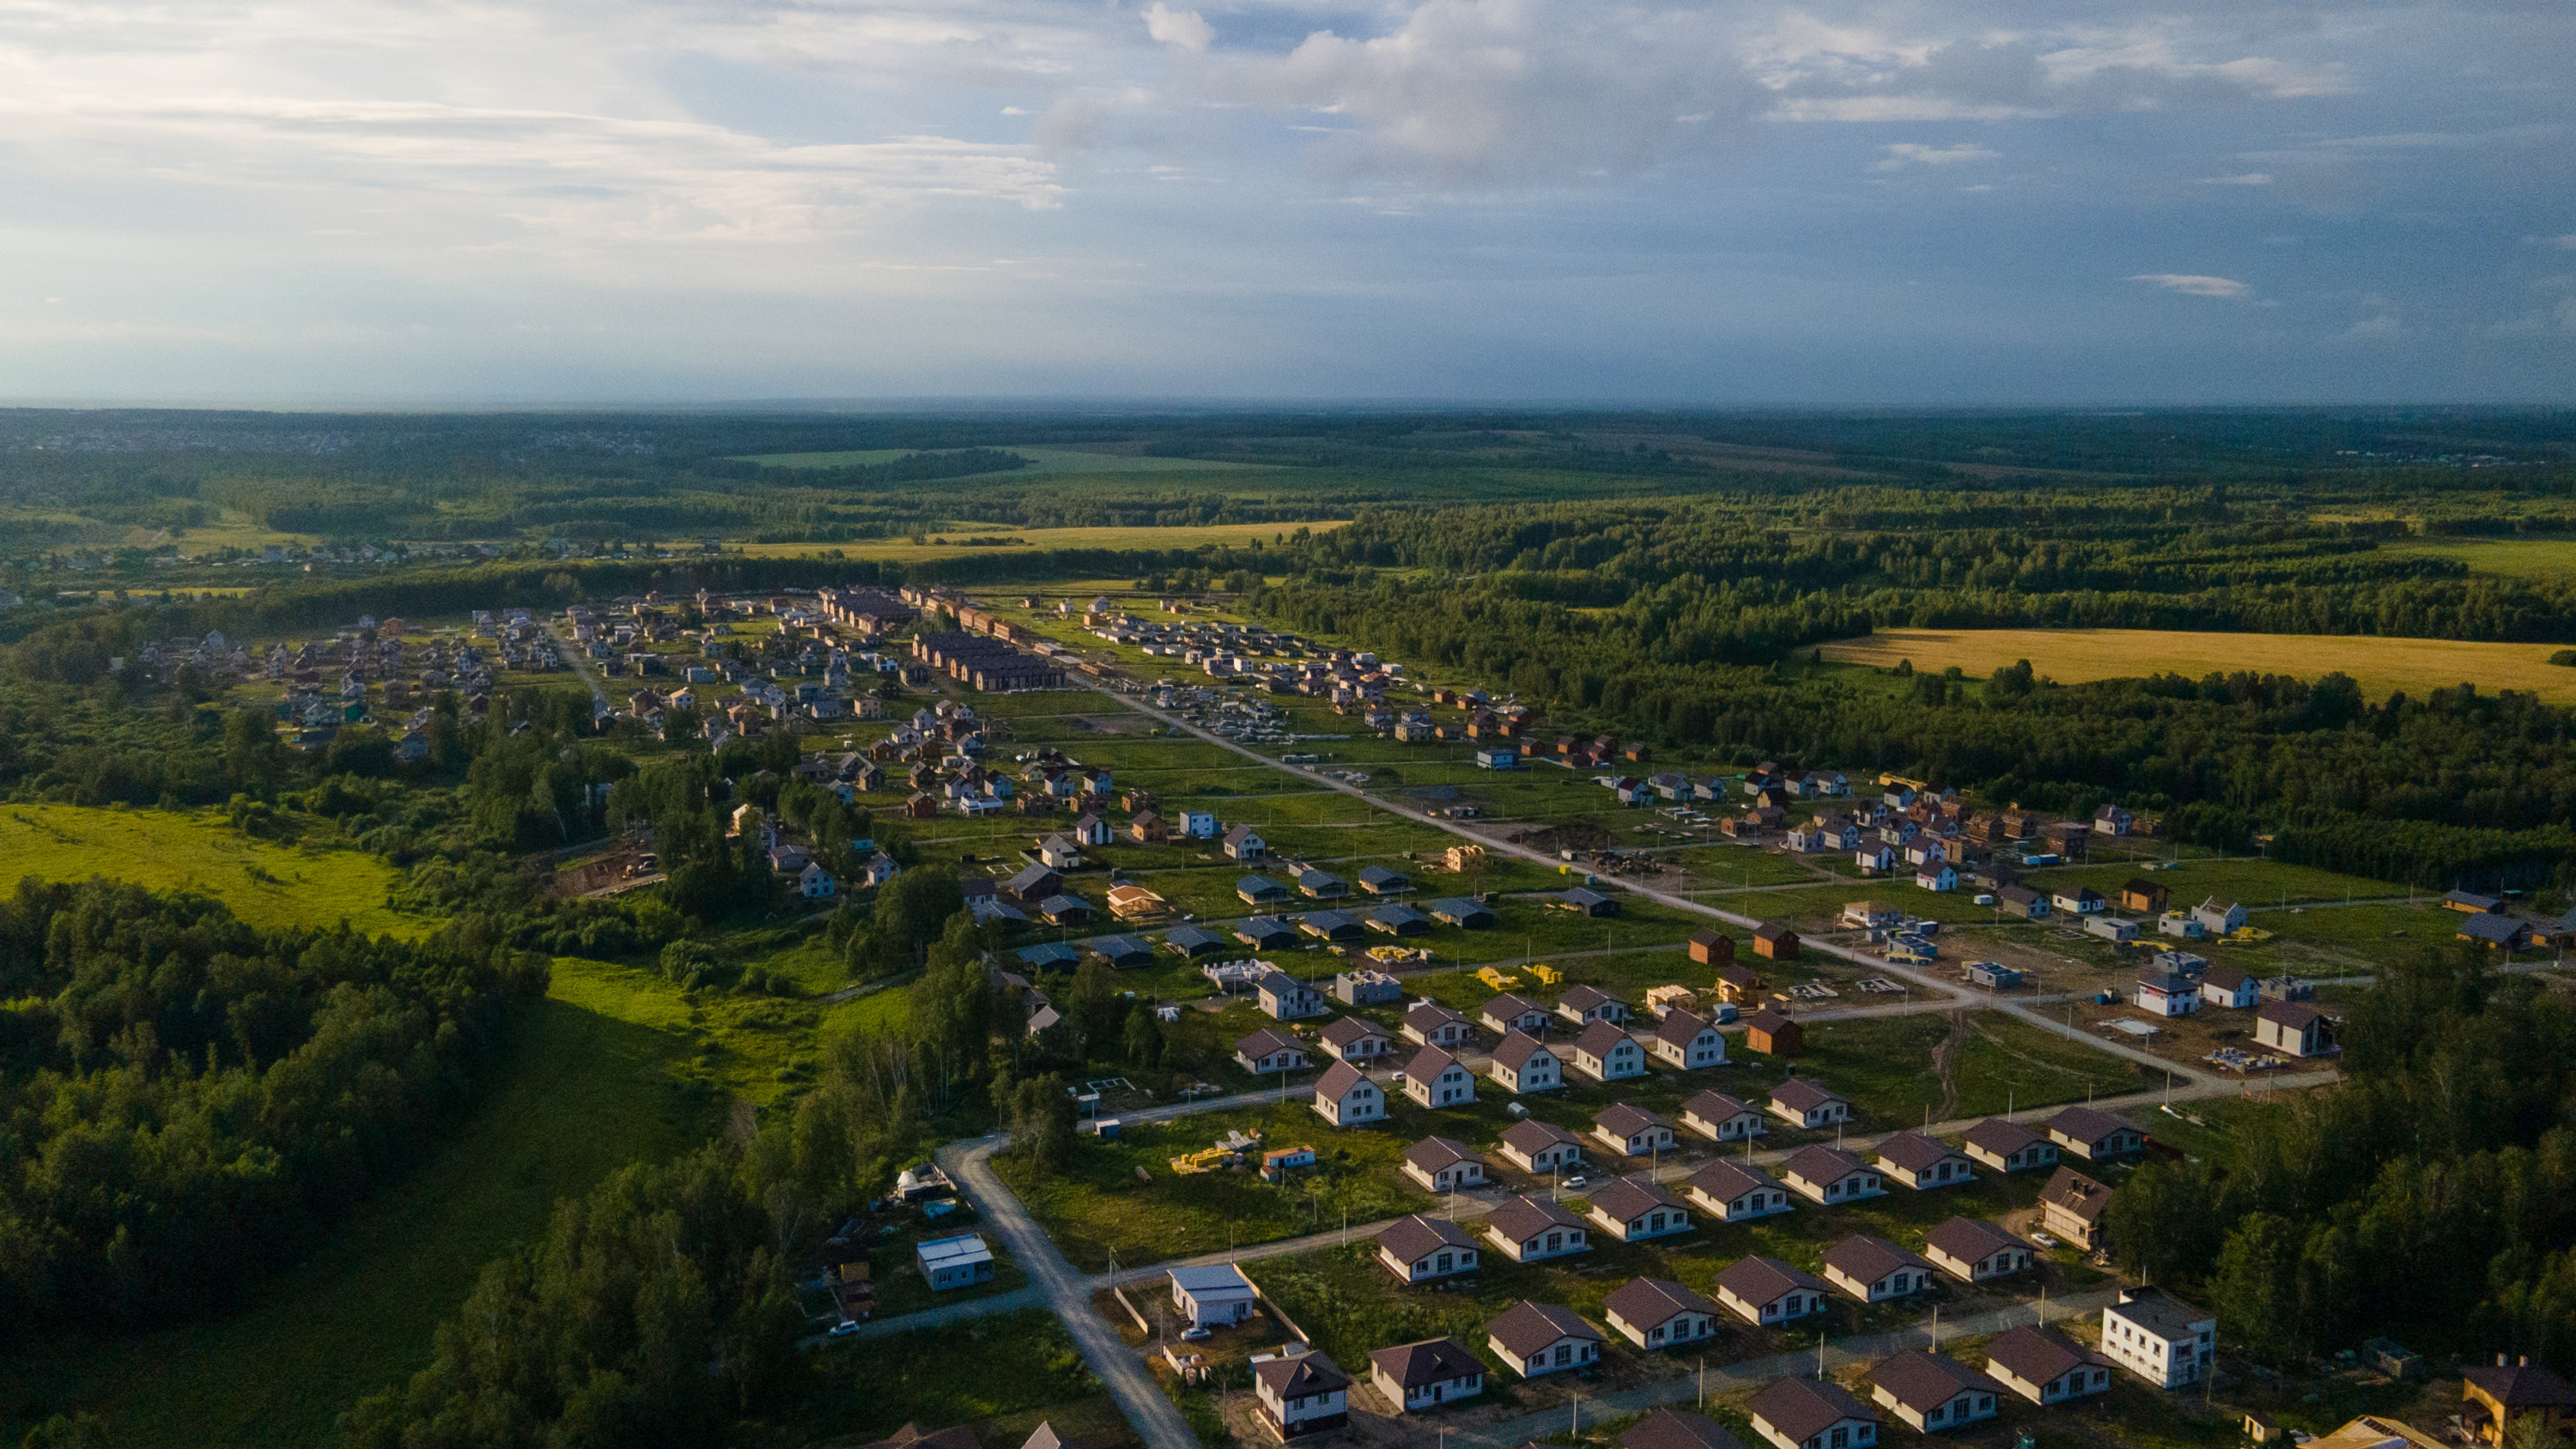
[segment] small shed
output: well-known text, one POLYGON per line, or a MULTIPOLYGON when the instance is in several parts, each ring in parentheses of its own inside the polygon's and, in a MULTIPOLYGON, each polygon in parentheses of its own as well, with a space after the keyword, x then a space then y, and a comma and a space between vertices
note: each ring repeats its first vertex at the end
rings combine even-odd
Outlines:
POLYGON ((1755 953, 1763 958, 1785 960, 1796 959, 1799 953, 1800 939, 1795 931, 1775 923, 1764 923, 1753 930, 1753 942, 1755 953))

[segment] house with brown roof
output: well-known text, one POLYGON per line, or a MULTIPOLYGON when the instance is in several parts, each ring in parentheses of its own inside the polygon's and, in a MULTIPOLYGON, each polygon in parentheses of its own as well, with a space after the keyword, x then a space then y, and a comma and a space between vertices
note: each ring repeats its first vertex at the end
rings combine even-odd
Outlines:
POLYGON ((1298 1356, 1273 1358, 1254 1366, 1257 1412, 1284 1440, 1341 1428, 1348 1424, 1347 1392, 1351 1382, 1323 1353, 1309 1352, 1298 1356))
POLYGON ((1377 1258, 1404 1283, 1417 1283, 1476 1270, 1479 1251, 1472 1236, 1453 1222, 1416 1214, 1398 1220, 1377 1234, 1377 1258))
POLYGON ((2152 915, 2159 915, 2170 907, 2171 901, 2170 889, 2162 884, 2132 877, 2120 887, 2117 898, 2122 909, 2152 915))
POLYGON ((1482 1220, 1485 1236, 1516 1262, 1526 1263, 1590 1250, 1582 1221, 1556 1204, 1526 1195, 1505 1202, 1482 1220))
POLYGON ((1740 1259, 1721 1272, 1716 1281, 1718 1301, 1750 1323, 1762 1325, 1785 1323, 1824 1309, 1829 1285, 1812 1274, 1780 1260, 1754 1255, 1740 1259))
POLYGON ((1884 1139, 1874 1151, 1875 1165, 1887 1176, 1917 1190, 1964 1184, 1974 1179, 1970 1159, 1924 1131, 1908 1129, 1884 1139))
POLYGON ((2101 1220, 2110 1200, 2110 1190, 2102 1184, 2076 1172, 2070 1167, 2060 1166, 2041 1192, 2042 1222, 2047 1231, 2087 1251, 2102 1247, 2101 1220))
POLYGON ((1564 1085, 1563 1065, 1557 1054, 1543 1043, 1524 1033, 1516 1030, 1507 1034, 1491 1053, 1487 1073, 1504 1089, 1517 1093, 1554 1090, 1564 1085))
POLYGON ((1446 1193, 1484 1185, 1486 1181, 1486 1164, 1483 1158, 1462 1144, 1444 1137, 1430 1136, 1412 1144, 1403 1155, 1404 1173, 1431 1192, 1446 1193))
POLYGON ((1428 1001, 1415 1004, 1407 1009, 1403 1019, 1402 1034, 1406 1039, 1420 1044, 1448 1048, 1464 1045, 1473 1039, 1473 1027, 1463 1015, 1428 1001))
POLYGON ((1458 1059, 1438 1046, 1424 1046, 1405 1064, 1403 1089, 1406 1096, 1420 1106, 1438 1108, 1471 1104, 1475 1099, 1474 1078, 1458 1059))
POLYGON ((1781 1164, 1781 1177, 1789 1187, 1819 1203, 1830 1205, 1882 1195, 1885 1190, 1882 1174, 1865 1163, 1856 1153, 1818 1143, 1800 1150, 1781 1164))
POLYGON ((1815 1129, 1846 1123, 1851 1119, 1848 1101, 1812 1080, 1791 1077, 1785 1080, 1769 1094, 1770 1111, 1796 1127, 1815 1129))
POLYGON ((1517 1031, 1535 1037, 1545 1029, 1551 1015, 1547 1007, 1507 991, 1490 999, 1479 1009, 1478 1021, 1487 1029, 1499 1034, 1517 1031))
POLYGON ((2115 1116, 2089 1107, 2066 1107, 2047 1122, 2046 1129, 2049 1136, 2064 1152, 2095 1162, 2121 1157, 2139 1151, 2144 1143, 2144 1132, 2115 1116))
POLYGON ((1302 1043, 1295 1038, 1273 1029, 1263 1028, 1242 1038, 1235 1044, 1234 1059, 1245 1070, 1257 1075, 1306 1069, 1312 1062, 1302 1043))
POLYGON ((1954 1429, 1997 1416, 2000 1386, 1986 1375, 1947 1356, 1924 1350, 1905 1350, 1881 1361, 1868 1372, 1873 1399, 1918 1432, 1935 1432, 1954 1429))
POLYGON ((925 1431, 916 1422, 907 1422, 890 1437, 867 1445, 862 1449, 979 1449, 979 1443, 970 1425, 957 1425, 934 1431, 925 1431))
POLYGON ((1681 1069, 1696 1069, 1724 1065, 1727 1060, 1724 1038, 1709 1021, 1689 1011, 1676 1008, 1662 1017, 1650 1039, 1652 1053, 1657 1060, 1681 1069))
POLYGON ((1736 1142, 1766 1134, 1760 1112, 1747 1103, 1722 1092, 1707 1089, 1685 1103, 1682 1110, 1682 1126, 1718 1142, 1736 1142))
POLYGON ((1660 1349, 1707 1341, 1718 1334, 1720 1309, 1712 1300, 1675 1281, 1640 1276, 1612 1292, 1605 1301, 1605 1316, 1610 1326, 1644 1349, 1660 1349))
POLYGON ((1571 1309, 1521 1300, 1486 1325, 1489 1348, 1525 1379, 1553 1372, 1597 1363, 1604 1335, 1571 1309))
POLYGON ((1932 1264, 1962 1281, 1974 1283, 2012 1275, 2030 1267, 2035 1260, 2035 1248, 1991 1222, 1955 1216, 1930 1231, 1925 1239, 1925 1256, 1932 1264))
POLYGON ((2528 1416, 2537 1416, 2543 1430, 2563 1438, 2576 1433, 2576 1391, 2551 1371, 2530 1365, 2526 1357, 2508 1367, 2501 1354, 2495 1367, 2470 1367, 2463 1370, 2463 1419, 2479 1441, 2500 1445, 2515 1423, 2528 1416))
POLYGON ((1386 1109, 1383 1095, 1359 1068, 1348 1062, 1335 1062, 1316 1083, 1312 1105, 1317 1112, 1334 1126, 1349 1126, 1383 1120, 1386 1109))
POLYGON ((1621 1025, 1605 1020, 1598 1020, 1585 1027, 1567 1048, 1566 1059, 1572 1070, 1604 1083, 1642 1076, 1645 1072, 1645 1052, 1621 1025))
POLYGON ((1371 1382, 1399 1412, 1417 1412, 1480 1396, 1484 1389, 1485 1367, 1465 1346, 1445 1337, 1376 1350, 1371 1353, 1371 1382))
POLYGON ((1964 1135, 1961 1150, 1972 1160, 2004 1172, 2017 1172, 2052 1165, 2057 1161, 2057 1146, 2042 1135, 2021 1124, 1999 1117, 1990 1117, 1978 1123, 1964 1135))
POLYGON ((1756 1394, 1745 1409, 1755 1431, 1779 1449, 1870 1449, 1878 1443, 1879 1415, 1832 1381, 1782 1377, 1756 1394))
POLYGON ((1879 1302, 1927 1291, 1934 1286, 1932 1265, 1920 1256, 1884 1238, 1855 1234, 1833 1245, 1823 1256, 1824 1277, 1831 1283, 1864 1302, 1879 1302))
POLYGON ((1789 960, 1798 958, 1800 938, 1794 930, 1775 923, 1759 924, 1752 932, 1755 955, 1768 959, 1789 960))
POLYGON ((1748 1162, 1720 1161, 1705 1166, 1683 1182, 1687 1197, 1728 1223, 1747 1221, 1794 1210, 1787 1189, 1775 1177, 1748 1162))
POLYGON ((1657 1114, 1626 1103, 1615 1103, 1595 1115, 1593 1137, 1626 1156, 1649 1156, 1674 1147, 1674 1135, 1671 1123, 1657 1114))
POLYGON ((1556 1005, 1556 1014, 1572 1025, 1583 1026, 1605 1021, 1615 1024, 1624 1024, 1631 1015, 1630 1003, 1615 995, 1588 985, 1577 985, 1563 993, 1556 1005))
POLYGON ((1749 969, 1737 964, 1723 964, 1717 968, 1714 988, 1721 1001, 1741 1006, 1755 999, 1761 990, 1761 978, 1749 969))
POLYGON ((1590 1191, 1588 1218, 1622 1242, 1633 1242, 1687 1231, 1693 1226, 1681 1202, 1663 1187, 1641 1176, 1615 1178, 1590 1191))
POLYGON ((1749 1050, 1767 1055, 1788 1057, 1798 1055, 1803 1049, 1803 1027, 1783 1013, 1765 1006, 1746 1018, 1746 1044, 1749 1050))
POLYGON ((2050 1330, 2024 1325, 2005 1330, 1987 1340, 1985 1371, 2001 1386, 2037 1404, 2048 1405, 2108 1391, 2110 1380, 2111 1360, 2050 1330))
POLYGON ((1733 938, 1711 926, 1694 932, 1688 939, 1688 953, 1691 960, 1697 964, 1721 966, 1731 966, 1735 957, 1735 944, 1733 938))
POLYGON ((1391 1049, 1391 1038, 1384 1030, 1359 1017, 1342 1016, 1326 1025, 1320 1033, 1320 1041, 1326 1053, 1338 1061, 1362 1064, 1384 1057, 1391 1049))
POLYGON ((2310 1057, 2327 1054, 2335 1050, 2331 1030, 2331 1019, 2313 1003, 2298 1001, 2271 1001, 2263 1004, 2256 1013, 2255 1038, 2259 1046, 2293 1057, 2310 1057))
POLYGON ((1669 1409, 1657 1409, 1622 1434, 1618 1442, 1620 1449, 1745 1449, 1741 1442, 1721 1425, 1701 1414, 1669 1409))

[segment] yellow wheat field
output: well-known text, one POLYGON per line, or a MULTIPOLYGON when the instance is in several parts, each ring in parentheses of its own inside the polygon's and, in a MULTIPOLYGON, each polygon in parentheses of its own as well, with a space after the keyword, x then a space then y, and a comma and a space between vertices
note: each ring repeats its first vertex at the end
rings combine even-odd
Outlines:
POLYGON ((2211 672, 2274 674, 2313 679, 2338 670, 2352 677, 2374 698, 2400 691, 2419 696, 2433 689, 2472 682, 2484 693, 2513 688, 2557 703, 2576 702, 2576 668, 2550 665, 2546 659, 2561 645, 2478 643, 2402 638, 2097 629, 1908 629, 1820 646, 1826 660, 1889 667, 1909 658, 1915 669, 1937 671, 1956 665, 1974 678, 2026 658, 2039 674, 2067 683, 2174 673, 2197 679, 2211 672))

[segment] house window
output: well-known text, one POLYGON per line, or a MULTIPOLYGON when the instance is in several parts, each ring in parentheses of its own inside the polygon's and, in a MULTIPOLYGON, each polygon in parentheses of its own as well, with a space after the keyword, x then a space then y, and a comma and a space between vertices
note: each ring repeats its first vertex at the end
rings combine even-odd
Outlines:
POLYGON ((1831 1443, 1835 1449, 1841 1449, 1848 1443, 1849 1433, 1848 1428, 1836 1427, 1831 1434, 1831 1443))
POLYGON ((1559 1343, 1554 1352, 1554 1364, 1561 1366, 1571 1362, 1571 1349, 1569 1345, 1559 1343))

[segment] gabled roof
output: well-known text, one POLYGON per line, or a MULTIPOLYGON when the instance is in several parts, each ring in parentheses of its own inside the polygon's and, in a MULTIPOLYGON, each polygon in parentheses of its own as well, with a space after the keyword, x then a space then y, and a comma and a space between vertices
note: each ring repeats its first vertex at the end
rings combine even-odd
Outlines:
POLYGON ((2008 1329, 1990 1338, 1985 1346, 1990 1368, 1999 1368, 2030 1384, 2047 1384, 2077 1366, 2110 1366, 2110 1361, 2102 1355, 2077 1345, 2055 1332, 2026 1325, 2008 1329))
POLYGON ((1431 914, 1454 922, 1479 917, 1490 920, 1494 914, 1490 907, 1468 898, 1448 897, 1433 900, 1428 907, 1431 914))
POLYGON ((1847 1419, 1878 1423, 1880 1416, 1833 1382, 1783 1377, 1756 1394, 1746 1407, 1749 1415, 1795 1443, 1803 1443, 1847 1419))
POLYGON ((2159 1333, 2169 1339, 2181 1338, 2215 1316, 2153 1286, 2121 1292, 2119 1302, 2105 1309, 2132 1323, 2159 1333))
POLYGON ((1485 1221, 1490 1228, 1513 1240, 1525 1240, 1552 1228, 1581 1227, 1581 1221, 1556 1204, 1528 1196, 1522 1196, 1508 1200, 1488 1215, 1485 1221))
POLYGON ((1453 1010, 1435 1003, 1421 1002, 1408 1007, 1404 1015, 1404 1024, 1427 1034, 1441 1026, 1465 1021, 1464 1017, 1453 1010))
POLYGON ((1335 1046, 1347 1047, 1368 1039, 1387 1039, 1389 1033, 1372 1023, 1357 1017, 1343 1016, 1337 1018, 1323 1028, 1320 1034, 1322 1040, 1335 1046))
POLYGON ((1430 1081, 1457 1064, 1457 1057, 1439 1047, 1426 1044, 1406 1062, 1404 1070, 1409 1080, 1430 1081))
POLYGON ((1903 1268, 1930 1268, 1928 1262, 1917 1254, 1885 1239, 1856 1233, 1833 1245, 1822 1257, 1825 1264, 1862 1283, 1873 1283, 1903 1268))
POLYGON ((1668 1012, 1657 1026, 1655 1034, 1658 1039, 1678 1046, 1687 1047, 1710 1027, 1710 1023, 1692 1012, 1676 1008, 1668 1012))
POLYGON ((1287 888, 1278 882, 1257 874, 1240 877, 1234 886, 1238 893, 1259 897, 1284 895, 1287 888))
POLYGON ((1764 1170, 1749 1163, 1722 1159, 1707 1165, 1687 1179, 1685 1185, 1721 1202, 1730 1202, 1747 1193, 1759 1190, 1780 1190, 1782 1185, 1764 1170))
POLYGON ((2001 1393, 2000 1386, 1984 1374, 1946 1356, 1924 1350, 1905 1350, 1879 1363, 1869 1371, 1869 1382, 1892 1395, 1898 1405, 1923 1414, 1964 1392, 2001 1393))
POLYGON ((1502 993, 1488 1000, 1479 1010, 1481 1016, 1508 1021, 1535 1012, 1544 1015, 1547 1008, 1516 994, 1502 993))
POLYGON ((1481 1156, 1457 1141, 1434 1135, 1416 1142, 1407 1149, 1403 1157, 1406 1162, 1424 1171, 1434 1173, 1465 1162, 1483 1163, 1481 1156))
POLYGON ((1606 1060, 1609 1054, 1621 1044, 1630 1040, 1628 1032, 1621 1025, 1605 1020, 1595 1020, 1580 1032, 1574 1043, 1577 1048, 1595 1057, 1606 1060))
POLYGON ((1274 1358, 1255 1365, 1255 1372, 1263 1386, 1282 1399, 1315 1396, 1347 1389, 1352 1381, 1324 1355, 1315 1351, 1291 1358, 1274 1358))
POLYGON ((2204 986, 2214 986, 2223 991, 2236 992, 2253 983, 2254 979, 2248 973, 2234 968, 2222 967, 2212 967, 2203 973, 2202 982, 2204 986))
POLYGON ((1949 1218, 1926 1235, 1927 1247, 1936 1248, 1952 1258, 1966 1262, 1977 1262, 2011 1248, 2029 1250, 2030 1245, 1993 1223, 1961 1216, 1949 1218))
POLYGON ((1812 1080, 1792 1077, 1785 1080, 1771 1091, 1770 1100, 1786 1109, 1804 1114, 1815 1110, 1829 1103, 1846 1100, 1812 1080))
POLYGON ((1740 1259, 1717 1275, 1716 1284, 1740 1300, 1757 1305, 1767 1304, 1795 1289, 1823 1293, 1829 1285, 1815 1275, 1783 1261, 1756 1255, 1740 1259))
POLYGON ((1449 1338, 1441 1338, 1376 1350, 1370 1356, 1373 1369, 1394 1380, 1400 1388, 1411 1389, 1483 1374, 1484 1366, 1469 1350, 1449 1338))
POLYGON ((1671 1125, 1667 1120, 1652 1112, 1622 1102, 1612 1104, 1595 1115, 1595 1125, 1624 1139, 1657 1126, 1670 1130, 1671 1125))
POLYGON ((1410 1263, 1445 1248, 1474 1251, 1476 1246, 1472 1236, 1452 1222, 1416 1214, 1397 1220, 1378 1234, 1377 1242, 1401 1260, 1410 1263))
POLYGON ((1619 1449, 1745 1449, 1741 1441, 1723 1426, 1701 1414, 1669 1409, 1657 1409, 1620 1436, 1619 1449))
POLYGON ((1800 1150, 1782 1164, 1784 1172, 1811 1183, 1830 1183, 1855 1172, 1867 1171, 1870 1166, 1854 1152, 1817 1143, 1800 1150))
POLYGON ((2045 1140, 2043 1136, 2024 1125, 1998 1117, 1990 1117, 1974 1125, 1964 1136, 1964 1143, 2007 1157, 2045 1140))
POLYGON ((1570 1132, 1535 1118, 1529 1118, 1515 1124, 1502 1134, 1500 1141, 1528 1156, 1552 1147, 1565 1144, 1580 1144, 1580 1138, 1570 1132))
POLYGON ((1336 1061, 1317 1082, 1315 1088, 1318 1097, 1338 1102, 1346 1096, 1352 1088, 1366 1081, 1365 1073, 1351 1063, 1336 1061))
POLYGON ((1516 1357, 1527 1359, 1566 1337, 1599 1342, 1604 1336, 1570 1308, 1521 1300, 1486 1325, 1486 1332, 1516 1357))
POLYGON ((2088 1143, 2098 1143, 2117 1131, 2134 1129, 2117 1117, 2095 1109, 2077 1106, 2063 1109, 2045 1124, 2050 1132, 2088 1143))
POLYGON ((1262 975, 1255 983, 1257 991, 1276 996, 1291 997, 1302 991, 1307 991, 1312 989, 1285 973, 1274 969, 1262 975))
POLYGON ((1881 1142, 1875 1150, 1878 1159, 1904 1171, 1921 1173, 1948 1159, 1962 1159, 1961 1155, 1940 1140, 1921 1131, 1909 1129, 1892 1135, 1881 1142))
POLYGON ((1248 918, 1237 927, 1237 934, 1263 941, 1272 941, 1283 937, 1293 939, 1295 935, 1295 929, 1276 917, 1264 916, 1254 916, 1248 918))
POLYGON ((1372 865, 1364 868, 1358 872, 1357 877, 1361 883, 1371 885, 1383 885, 1391 883, 1408 883, 1410 878, 1403 873, 1388 867, 1372 865))
POLYGON ((1643 1326, 1660 1323, 1682 1313, 1716 1314, 1717 1306, 1710 1299, 1678 1282, 1640 1276, 1608 1294, 1604 1308, 1626 1322, 1643 1326))
POLYGON ((2102 1184, 2078 1173, 2069 1167, 2060 1166, 2040 1193, 2041 1201, 2069 1212, 2089 1225, 2099 1220, 2109 1201, 2111 1191, 2102 1184))
POLYGON ((1302 1044, 1295 1038, 1272 1029, 1264 1028, 1247 1035, 1236 1042, 1236 1051, 1256 1059, 1284 1049, 1302 1050, 1302 1044))
POLYGON ((1507 1033, 1491 1054, 1491 1059, 1506 1069, 1517 1073, 1526 1067, 1532 1059, 1543 1053, 1553 1058, 1554 1054, 1542 1042, 1518 1030, 1507 1033))
POLYGON ((1616 1221, 1626 1222, 1659 1208, 1681 1210, 1681 1202, 1660 1185, 1634 1177, 1620 1177, 1602 1185, 1589 1194, 1592 1207, 1603 1212, 1616 1221))
POLYGON ((2576 1405, 2576 1397, 2564 1380, 2545 1368, 2517 1367, 2467 1367, 2462 1370, 2464 1380, 2496 1399, 2509 1411, 2576 1405))
POLYGON ((2326 1013, 2308 1002, 2275 1001, 2265 1003, 2257 1012, 2258 1019, 2270 1021, 2297 1030, 2302 1030, 2312 1022, 2326 1017, 2326 1013))
POLYGON ((1589 985, 1578 985, 1567 990, 1560 996, 1558 1006, 1579 1012, 1588 1012, 1607 1002, 1625 1006, 1630 1004, 1623 998, 1589 985))
POLYGON ((1686 1115, 1696 1116, 1705 1121, 1723 1121, 1739 1115, 1757 1111, 1752 1106, 1728 1094, 1708 1089, 1696 1095, 1684 1104, 1683 1110, 1686 1115))

